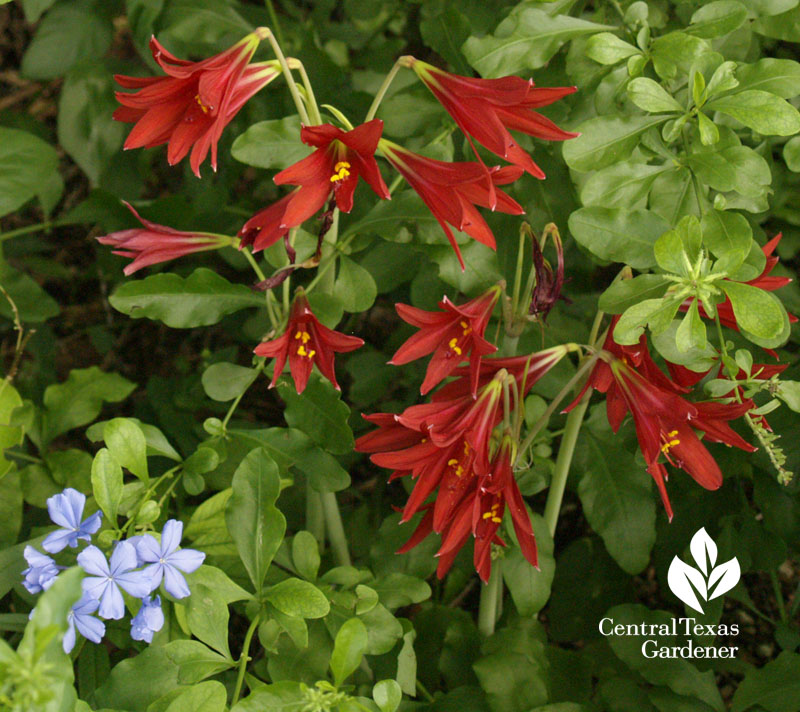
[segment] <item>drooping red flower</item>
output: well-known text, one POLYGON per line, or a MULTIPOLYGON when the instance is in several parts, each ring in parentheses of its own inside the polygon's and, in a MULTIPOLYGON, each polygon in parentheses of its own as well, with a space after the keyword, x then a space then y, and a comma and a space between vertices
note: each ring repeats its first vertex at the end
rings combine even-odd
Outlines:
POLYGON ((383 128, 383 122, 377 118, 348 131, 344 131, 330 124, 302 127, 300 140, 316 149, 313 153, 278 173, 274 178, 276 185, 294 185, 300 187, 274 204, 256 214, 244 225, 239 234, 243 245, 251 245, 256 252, 272 245, 292 228, 300 225, 324 207, 331 195, 340 211, 348 213, 352 210, 354 192, 360 176, 381 199, 390 199, 390 195, 381 175, 374 156, 383 128))
POLYGON ((479 370, 482 357, 496 351, 497 347, 485 340, 484 333, 500 293, 500 286, 494 286, 483 294, 461 305, 455 305, 446 296, 438 304, 442 311, 430 312, 400 303, 395 305, 398 313, 404 321, 421 329, 401 346, 389 362, 394 365, 403 365, 433 353, 420 392, 424 395, 453 372, 463 360, 470 359, 470 379, 473 396, 477 390, 479 370))
POLYGON ((147 266, 164 262, 196 252, 214 250, 233 245, 236 239, 228 236, 199 232, 187 232, 178 230, 152 222, 142 217, 129 203, 125 202, 126 206, 142 224, 143 228, 134 228, 115 232, 96 238, 99 243, 112 246, 114 254, 133 259, 123 270, 126 275, 130 275, 147 266))
POLYGON ((168 142, 167 158, 170 165, 176 164, 191 151, 190 164, 193 172, 199 177, 199 167, 211 150, 211 168, 217 168, 217 144, 225 127, 251 97, 280 74, 280 66, 274 61, 248 65, 265 31, 261 27, 224 52, 198 62, 182 60, 172 55, 154 37, 149 41, 153 57, 168 76, 158 77, 136 77, 116 75, 115 80, 125 89, 136 89, 135 93, 115 92, 121 106, 113 114, 113 119, 135 124, 124 145, 125 149, 157 146, 168 142))
POLYGON ((490 229, 477 209, 476 205, 498 210, 506 214, 518 215, 524 213, 522 207, 503 191, 495 190, 495 186, 511 183, 521 176, 522 170, 512 166, 487 168, 476 162, 445 162, 418 155, 386 139, 381 139, 380 148, 383 154, 418 194, 440 224, 464 269, 464 261, 450 225, 490 248, 496 249, 496 241, 490 229))
POLYGON ((323 375, 339 390, 334 367, 334 353, 347 353, 359 348, 365 343, 362 339, 337 332, 321 324, 312 311, 304 293, 301 288, 295 297, 284 333, 276 339, 259 344, 254 351, 259 356, 275 358, 274 373, 270 387, 274 387, 283 370, 288 357, 291 374, 298 394, 304 391, 315 363, 323 375))
POLYGON ((511 76, 494 79, 483 79, 454 75, 413 57, 405 57, 406 63, 426 85, 466 135, 476 140, 490 151, 516 165, 537 178, 544 179, 545 175, 529 154, 520 147, 509 133, 509 129, 545 140, 558 141, 574 138, 580 134, 563 130, 534 109, 549 105, 576 91, 576 87, 534 88, 533 81, 511 76))
POLYGON ((564 270, 563 247, 559 233, 556 229, 551 234, 556 248, 557 264, 555 272, 544 257, 541 247, 537 238, 533 235, 532 244, 532 253, 535 272, 536 282, 531 295, 531 301, 529 307, 529 314, 536 317, 541 317, 542 321, 546 321, 547 316, 559 299, 571 304, 569 299, 560 293, 564 283, 564 270))

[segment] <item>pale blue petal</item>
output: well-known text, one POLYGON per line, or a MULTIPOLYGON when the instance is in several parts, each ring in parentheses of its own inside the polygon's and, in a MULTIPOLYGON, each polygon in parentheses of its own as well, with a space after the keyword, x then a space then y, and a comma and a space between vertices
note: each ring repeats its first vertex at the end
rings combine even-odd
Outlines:
POLYGON ((167 563, 174 566, 182 571, 186 573, 192 573, 202 565, 206 555, 202 552, 191 549, 182 549, 169 555, 167 559, 167 563))
POLYGON ((116 575, 130 570, 136 568, 138 562, 135 548, 128 541, 119 541, 116 545, 112 553, 110 561, 110 567, 111 575, 116 577, 116 575))
POLYGON ((79 520, 73 520, 73 512, 68 499, 64 493, 60 493, 47 498, 47 507, 49 515, 52 521, 59 526, 68 529, 77 529, 79 520))
POLYGON ((43 549, 50 553, 57 553, 61 551, 69 545, 74 548, 77 544, 77 537, 75 532, 71 530, 61 529, 57 529, 49 534, 42 543, 43 549))
POLYGON ((75 625, 74 616, 71 612, 68 616, 68 626, 62 641, 62 646, 65 653, 69 654, 74 647, 76 640, 75 625))
POLYGON ((79 536, 84 537, 89 540, 91 534, 93 534, 98 531, 102 523, 102 512, 99 510, 89 517, 80 525, 79 536))
POLYGON ((147 596, 152 591, 152 582, 149 576, 143 570, 118 574, 114 577, 114 581, 124 590, 132 596, 139 598, 147 596))
POLYGON ((159 563, 154 563, 142 570, 142 573, 148 577, 150 581, 150 590, 148 593, 157 589, 162 580, 164 566, 159 563))
POLYGON ((123 617, 125 612, 124 600, 118 586, 113 581, 109 581, 108 585, 101 598, 98 613, 102 618, 111 619, 119 619, 123 617))
POLYGON ((100 643, 105 632, 105 623, 92 615, 75 615, 75 624, 79 632, 87 639, 95 643, 100 643))
POLYGON ((185 598, 190 595, 190 590, 183 576, 173 567, 168 565, 164 567, 164 588, 170 595, 177 599, 185 598))
POLYGON ((165 557, 177 550, 182 537, 183 523, 178 520, 171 519, 166 522, 162 530, 161 537, 161 548, 162 556, 165 557))
POLYGON ((105 593, 106 589, 111 583, 107 577, 85 577, 81 583, 84 594, 88 596, 99 600, 103 595, 105 593))
POLYGON ((77 557, 78 564, 90 575, 108 577, 110 574, 108 563, 103 553, 95 545, 90 545, 83 550, 77 557))
POLYGON ((136 549, 140 562, 157 562, 161 557, 161 548, 157 540, 152 535, 142 535, 136 545, 136 549))
POLYGON ((89 615, 94 613, 99 607, 99 600, 89 595, 84 594, 77 603, 73 605, 72 610, 76 615, 89 615))
POLYGON ((67 488, 63 490, 62 495, 65 499, 71 511, 70 515, 72 524, 70 528, 78 529, 82 516, 86 500, 86 495, 73 488, 67 488))

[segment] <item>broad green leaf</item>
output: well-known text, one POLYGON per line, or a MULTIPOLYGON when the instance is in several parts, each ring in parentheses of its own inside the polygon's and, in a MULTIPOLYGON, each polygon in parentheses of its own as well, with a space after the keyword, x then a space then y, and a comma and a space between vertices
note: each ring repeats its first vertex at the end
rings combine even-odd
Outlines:
POLYGON ((48 386, 44 394, 43 439, 48 442, 57 435, 90 422, 95 419, 100 412, 103 402, 119 402, 128 397, 135 388, 135 384, 117 374, 104 372, 95 366, 84 369, 74 369, 65 382, 48 386))
POLYGON ((553 555, 553 542, 544 519, 537 514, 531 517, 537 545, 539 570, 535 569, 523 555, 518 545, 513 547, 504 558, 502 565, 503 579, 508 588, 519 615, 524 617, 536 615, 546 604, 550 596, 551 586, 555 570, 555 561, 553 555))
POLYGON ((197 683, 181 690, 168 706, 164 712, 226 712, 227 693, 226 689, 222 683, 217 681, 208 681, 197 683))
POLYGON ((692 15, 690 26, 686 29, 689 33, 702 38, 709 39, 723 36, 737 29, 746 21, 748 13, 747 8, 741 3, 734 0, 716 0, 701 7, 692 15))
POLYGON ((676 346, 680 352, 685 353, 693 349, 697 349, 701 350, 705 349, 707 342, 705 324, 699 315, 699 311, 697 299, 692 302, 687 312, 676 331, 676 346))
POLYGON ((700 110, 697 115, 698 122, 698 126, 700 134, 701 143, 706 146, 713 145, 719 141, 719 132, 717 126, 700 110))
POLYGON ((24 53, 21 64, 21 74, 28 78, 38 80, 52 79, 63 75, 76 64, 84 60, 95 60, 105 54, 111 44, 113 27, 109 19, 96 6, 91 0, 78 0, 70 3, 60 3, 50 10, 39 25, 33 39, 24 53))
POLYGON ((666 80, 674 79, 679 71, 688 74, 693 63, 701 56, 710 52, 710 45, 704 40, 684 32, 676 31, 658 37, 652 41, 650 49, 654 68, 659 77, 666 80))
POLYGON ((12 424, 12 414, 18 407, 22 406, 23 402, 18 392, 8 381, 0 380, 0 479, 11 469, 13 461, 2 456, 2 452, 7 449, 22 444, 25 432, 22 426, 12 424))
POLYGON ((657 263, 663 270, 686 277, 690 275, 689 268, 698 258, 702 242, 701 224, 694 215, 689 215, 681 219, 676 227, 660 236, 654 246, 654 253, 657 263))
POLYGON ((708 83, 706 90, 708 98, 712 98, 718 94, 731 90, 740 85, 740 81, 735 76, 737 64, 732 61, 726 61, 719 65, 715 70, 708 83))
MULTIPOLYGON (((148 456, 160 456, 180 462, 182 457, 169 442, 164 434, 155 426, 141 421, 135 418, 129 418, 129 420, 137 425, 141 430, 145 436, 148 456)), ((104 428, 107 421, 101 421, 95 423, 86 430, 86 436, 93 442, 98 442, 104 439, 104 428)))
MULTIPOLYGON (((59 160, 55 149, 40 138, 24 131, 4 127, 0 127, 0 217, 17 210, 34 197, 38 195, 51 174, 57 172, 59 160)), ((0 281, 6 286, 5 278, 0 281)))
POLYGON ((565 42, 574 38, 615 28, 610 26, 598 24, 565 15, 552 16, 543 10, 530 6, 520 5, 504 20, 499 24, 494 34, 479 38, 471 37, 464 43, 462 50, 470 64, 483 76, 493 77, 519 73, 544 66, 565 42))
POLYGON ((755 706, 774 712, 791 712, 800 706, 800 677, 796 674, 800 666, 800 655, 790 651, 783 651, 776 659, 769 662, 762 668, 753 668, 749 670, 740 684, 734 696, 731 708, 732 712, 742 712, 755 706))
POLYGON ((402 691, 400 686, 396 681, 387 679, 380 681, 374 685, 372 692, 373 699, 382 712, 395 712, 399 706, 402 700, 402 691))
POLYGON ((600 296, 598 308, 607 313, 616 314, 622 313, 631 306, 645 299, 661 297, 670 283, 661 275, 654 274, 643 274, 631 279, 622 279, 615 282, 600 296))
POLYGON ((365 311, 373 305, 378 291, 375 282, 369 271, 346 256, 342 255, 338 258, 339 268, 334 286, 333 293, 341 302, 345 311, 357 313, 365 311))
POLYGON ((692 348, 685 352, 679 351, 676 344, 676 332, 679 324, 677 320, 672 322, 669 328, 658 334, 654 334, 651 340, 657 351, 667 360, 673 363, 685 366, 691 370, 701 373, 708 372, 718 361, 718 355, 711 343, 706 343, 704 349, 692 348))
POLYGON ((258 686, 251 693, 231 708, 231 712, 301 712, 308 702, 308 697, 298 681, 283 680, 276 683, 258 686))
MULTIPOLYGON (((678 643, 673 636, 644 636, 626 635, 624 636, 609 636, 607 640, 617 657, 651 684, 667 686, 676 693, 701 700, 716 712, 722 712, 725 708, 716 684, 712 669, 701 673, 690 661, 680 658, 666 659, 646 657, 642 655, 642 646, 647 639, 655 639, 659 646, 671 646, 678 643)), ((617 624, 627 625, 631 624, 664 625, 668 630, 671 626, 672 616, 664 611, 653 611, 639 604, 626 604, 611 608, 607 614, 617 624)))
POLYGON ((752 242, 752 229, 746 219, 740 214, 729 211, 723 211, 711 210, 704 215, 702 220, 703 238, 706 245, 719 260, 717 268, 732 273, 742 264, 750 251, 752 242))
POLYGON ((431 587, 423 580, 414 576, 395 572, 370 583, 370 588, 378 593, 381 603, 389 609, 393 609, 423 602, 431 597, 431 587))
POLYGON ((330 604, 324 594, 313 584, 298 578, 290 578, 282 581, 268 589, 264 595, 264 599, 273 605, 276 609, 289 616, 310 619, 325 617, 330 610, 330 604))
POLYGON ((134 421, 124 418, 116 418, 107 422, 104 427, 104 438, 107 447, 114 460, 139 478, 145 484, 149 482, 149 477, 146 452, 147 448, 146 439, 141 429, 134 421))
POLYGON ((733 189, 742 195, 755 197, 765 193, 769 187, 772 177, 769 165, 763 157, 751 148, 743 146, 732 146, 721 150, 721 154, 724 158, 734 169, 735 180, 733 189))
POLYGON ((668 328, 681 302, 669 297, 661 299, 648 299, 628 308, 622 315, 614 330, 614 337, 616 342, 623 345, 637 344, 646 324, 656 334, 668 328))
POLYGON ((292 544, 292 559, 294 566, 298 573, 308 580, 312 581, 316 580, 320 564, 319 544, 314 536, 309 531, 300 531, 293 537, 292 544))
POLYGON ((341 626, 336 636, 333 651, 330 662, 330 667, 334 677, 334 682, 337 687, 341 686, 348 677, 358 668, 367 649, 368 639, 367 629, 360 618, 351 618, 341 626))
POLYGON ((569 228, 574 237, 581 245, 601 259, 625 263, 637 269, 649 268, 655 265, 653 246, 660 235, 669 229, 669 224, 661 217, 652 211, 642 210, 628 210, 620 208, 589 207, 580 209, 572 213, 569 219, 569 228))
POLYGON ((759 288, 747 284, 725 280, 718 284, 730 299, 737 324, 742 330, 759 338, 768 340, 776 338, 782 335, 786 318, 786 313, 780 302, 774 295, 759 288))
POLYGON ((564 143, 563 152, 564 160, 570 168, 583 172, 594 171, 628 158, 639 142, 641 135, 646 131, 667 121, 668 116, 601 116, 589 120, 580 125, 577 130, 581 132, 580 136, 564 143))
POLYGON ((194 572, 186 576, 190 589, 196 584, 201 584, 213 590, 228 604, 249 599, 252 597, 250 593, 231 580, 225 572, 216 567, 204 564, 194 572))
MULTIPOLYGON (((20 532, 23 520, 23 495, 19 471, 11 470, 0 475, 0 548, 4 549, 13 546, 17 540, 20 532)), ((2 461, 0 461, 0 471, 2 471, 2 461)))
POLYGON ((458 74, 466 75, 470 74, 470 69, 464 58, 460 48, 469 37, 471 33, 470 23, 457 5, 446 1, 441 2, 426 2, 421 5, 421 20, 419 24, 420 32, 425 45, 433 49, 453 67, 458 74))
POLYGON ((92 464, 92 471, 91 475, 92 489, 95 500, 103 512, 111 526, 116 526, 116 517, 122 497, 123 487, 123 474, 120 465, 106 448, 102 448, 96 454, 92 464))
POLYGON ((784 12, 766 17, 759 18, 752 26, 753 31, 765 36, 777 39, 793 42, 800 40, 800 8, 796 7, 790 7, 784 12))
POLYGON ((234 141, 231 151, 234 158, 243 163, 263 169, 283 169, 309 155, 312 149, 300 141, 300 122, 298 117, 294 115, 286 118, 259 122, 251 126, 234 141))
POLYGON ((227 315, 245 308, 264 306, 264 297, 242 284, 233 284, 209 269, 199 268, 186 279, 172 273, 156 274, 141 280, 128 281, 122 284, 108 300, 115 309, 134 318, 148 318, 161 321, 168 326, 175 328, 192 328, 215 324, 227 315))
POLYGON ((229 614, 228 605, 220 593, 204 584, 195 582, 191 587, 191 595, 177 604, 184 608, 186 619, 189 629, 193 635, 232 661, 228 643, 228 628, 229 614))
POLYGON ((637 106, 647 112, 656 113, 683 112, 683 106, 658 83, 649 78, 639 77, 628 83, 627 90, 629 99, 637 106))
POLYGON ((742 64, 737 68, 736 73, 740 89, 757 90, 773 93, 785 99, 792 98, 800 94, 800 63, 793 60, 767 57, 750 64, 742 64))
POLYGON ((796 173, 800 171, 800 136, 797 136, 790 139, 783 147, 783 157, 789 170, 796 173))
POLYGON ((768 92, 760 90, 744 90, 731 95, 715 99, 705 106, 710 111, 718 111, 730 116, 746 126, 764 135, 790 136, 800 131, 800 113, 796 108, 780 97, 768 92))
POLYGON ((316 443, 329 452, 336 454, 344 454, 352 451, 354 440, 348 422, 349 408, 340 398, 340 392, 336 391, 328 381, 312 375, 304 392, 298 395, 293 384, 279 383, 278 390, 286 405, 284 416, 288 425, 305 433, 316 443))
POLYGON ((776 392, 777 397, 779 398, 792 410, 800 413, 800 382, 794 381, 781 380, 778 384, 776 392))
MULTIPOLYGON (((414 191, 409 190, 394 193, 390 201, 379 201, 360 220, 345 225, 340 237, 342 239, 354 234, 375 234, 385 239, 404 243, 408 242, 411 236, 405 226, 423 223, 437 224, 434 216, 414 191)), ((406 253, 408 248, 401 250, 406 253)), ((388 245, 385 249, 391 249, 388 245)))
POLYGON ((123 709, 132 712, 145 712, 151 703, 175 689, 178 684, 178 666, 167 657, 164 646, 149 646, 135 656, 124 659, 114 667, 103 685, 95 691, 96 702, 100 708, 123 709))
POLYGON ((202 502, 192 514, 185 530, 185 535, 197 548, 201 549, 210 556, 237 556, 237 551, 226 523, 225 508, 232 493, 232 489, 225 489, 202 502))
POLYGON ((226 521, 231 535, 256 591, 260 591, 268 568, 283 539, 286 523, 284 515, 274 506, 280 491, 280 480, 277 464, 262 447, 252 451, 241 463, 234 474, 232 484, 233 493, 226 506, 226 521))
POLYGON ((234 664, 231 660, 209 648, 205 644, 192 640, 174 640, 163 646, 167 656, 179 669, 178 679, 181 684, 190 685, 230 668, 234 664))
POLYGON ((242 37, 254 28, 236 9, 236 5, 232 3, 221 3, 217 0, 170 0, 159 20, 159 25, 163 28, 159 36, 170 47, 170 42, 183 43, 206 48, 203 56, 211 56, 213 48, 221 46, 220 42, 227 37, 242 37))
POLYGON ((736 168, 728 162, 721 152, 712 146, 711 149, 689 154, 687 158, 688 165, 699 180, 715 190, 722 192, 732 191, 737 184, 736 168))
POLYGON ((601 33, 593 35, 587 40, 584 51, 584 54, 591 59, 603 65, 610 65, 615 64, 632 56, 641 54, 641 50, 609 32, 601 32, 601 33))
POLYGON ((125 124, 113 120, 111 115, 118 105, 114 97, 115 85, 112 74, 105 64, 81 64, 69 72, 60 93, 58 117, 58 141, 86 174, 93 185, 97 185, 110 160, 121 148, 127 129, 125 124))
POLYGON ((248 368, 225 362, 211 364, 204 372, 201 379, 203 387, 207 395, 214 400, 225 402, 233 400, 245 393, 261 372, 254 368, 248 368))
MULTIPOLYGON (((54 4, 56 0, 21 0, 22 7, 25 14, 26 21, 31 24, 37 23, 42 14, 54 4)), ((12 0, 4 0, 4 2, 9 2, 12 0)))
POLYGON ((656 178, 666 171, 673 170, 674 166, 670 165, 650 165, 622 162, 593 173, 583 186, 580 196, 583 204, 587 206, 601 206, 607 208, 620 208, 634 205, 647 196, 656 178))

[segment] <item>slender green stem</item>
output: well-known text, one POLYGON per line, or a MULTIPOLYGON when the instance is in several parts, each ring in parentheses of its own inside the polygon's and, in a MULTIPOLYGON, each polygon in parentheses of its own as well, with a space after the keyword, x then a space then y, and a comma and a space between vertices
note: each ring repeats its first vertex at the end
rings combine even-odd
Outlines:
POLYGON ((339 566, 351 566, 351 561, 347 541, 335 493, 333 492, 324 492, 320 494, 327 534, 335 560, 339 566))
POLYGON ((0 234, 0 243, 13 238, 24 235, 47 230, 69 224, 71 224, 67 221, 44 221, 44 222, 26 226, 0 234))
POLYGON ((335 207, 333 215, 333 222, 331 227, 325 237, 323 247, 323 254, 320 265, 318 269, 319 285, 324 292, 328 293, 332 292, 335 281, 335 270, 331 269, 335 264, 337 257, 336 244, 338 236, 339 218, 339 210, 335 207))
POLYGON ((250 645, 254 634, 260 621, 260 612, 252 621, 246 633, 241 654, 240 653, 237 679, 231 703, 231 707, 235 706, 239 699, 241 693, 246 671, 247 663, 250 659, 249 654, 250 645))
POLYGON ((310 532, 317 540, 320 551, 324 548, 325 542, 325 523, 320 493, 307 484, 306 487, 306 530, 310 532))
POLYGON ((780 619, 783 623, 788 623, 788 618, 786 610, 782 591, 780 581, 777 574, 773 569, 769 572, 778 608, 780 619))
POLYGON ((272 31, 268 29, 267 39, 272 47, 276 57, 280 64, 289 89, 302 123, 306 125, 310 125, 310 119, 304 103, 297 86, 286 58, 283 53, 279 44, 272 31))
POLYGON ((303 63, 297 60, 297 66, 305 89, 312 121, 316 124, 321 124, 322 120, 320 112, 310 80, 303 63))
POLYGON ((417 677, 416 682, 416 686, 422 694, 425 699, 429 702, 433 702, 436 700, 431 693, 427 689, 417 677))
POLYGON ((513 317, 516 318, 520 295, 524 257, 524 248, 527 235, 526 225, 520 230, 518 251, 514 282, 512 295, 511 310, 513 317))
POLYGON ((21 452, 13 450, 5 450, 3 454, 7 456, 11 456, 17 459, 28 462, 38 464, 44 464, 44 461, 40 458, 21 452))
POLYGON ((569 413, 560 446, 545 506, 544 518, 551 536, 554 536, 564 492, 578 437, 585 413, 588 407, 592 392, 590 388, 585 394, 577 406, 569 413))
MULTIPOLYGON (((699 216, 703 216, 703 211, 700 188, 697 177, 692 169, 689 169, 692 180, 694 192, 695 193, 699 216)), ((684 149, 686 154, 687 160, 690 154, 690 148, 686 132, 681 129, 681 133, 684 149)))
POLYGON ((151 496, 155 493, 162 482, 169 478, 173 477, 175 472, 181 469, 182 465, 177 465, 162 474, 154 483, 149 486, 145 493, 140 499, 133 513, 120 530, 120 534, 124 534, 131 526, 135 521, 139 514, 144 503, 149 500, 151 496))
POLYGON ((257 277, 261 281, 266 280, 266 276, 252 253, 249 248, 245 248, 241 250, 241 254, 244 256, 251 266, 257 277))
POLYGON ((279 44, 283 46, 284 41, 278 17, 273 4, 272 0, 265 0, 265 4, 269 15, 271 27, 274 27, 276 39, 279 44))
MULTIPOLYGON (((266 281, 266 276, 249 248, 245 248, 240 251, 244 256, 251 266, 259 281, 266 281)), ((270 289, 265 292, 265 301, 269 319, 273 328, 276 330, 280 322, 274 310, 272 302, 273 296, 270 289)))
POLYGON ((492 568, 489 580, 481 590, 478 618, 478 628, 481 633, 488 637, 494 633, 497 618, 498 606, 498 600, 502 594, 502 571, 501 569, 502 559, 497 559, 492 562, 492 568))
POLYGON ((365 122, 369 121, 374 118, 381 103, 391 83, 400 69, 403 65, 403 61, 401 57, 395 63, 387 75, 379 88, 371 105, 365 117, 365 122))
POLYGON ((519 339, 519 335, 512 336, 505 332, 503 338, 500 350, 501 356, 510 357, 515 355, 517 351, 519 339))

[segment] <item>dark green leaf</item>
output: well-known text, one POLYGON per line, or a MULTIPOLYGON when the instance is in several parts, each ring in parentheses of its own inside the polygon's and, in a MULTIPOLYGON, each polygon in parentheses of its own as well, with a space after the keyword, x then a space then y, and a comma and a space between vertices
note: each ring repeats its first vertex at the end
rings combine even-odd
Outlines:
POLYGON ((300 122, 297 115, 285 118, 259 122, 251 126, 234 141, 231 151, 234 158, 246 164, 264 169, 283 169, 310 155, 311 149, 300 141, 300 122))
POLYGON ((762 134, 782 136, 790 136, 800 131, 800 113, 796 108, 780 97, 768 92, 759 90, 744 90, 728 96, 715 99, 707 105, 707 109, 727 114, 746 126, 762 134))
POLYGON ((204 372, 202 376, 202 385, 207 395, 214 400, 225 402, 235 399, 245 393, 261 372, 254 368, 248 368, 225 362, 211 364, 204 372))
POLYGON ((56 172, 58 167, 58 155, 54 148, 38 137, 21 130, 0 127, 0 217, 16 210, 40 193, 42 186, 52 174, 56 172))
POLYGON ((317 587, 310 583, 297 578, 289 578, 269 588, 264 595, 265 600, 272 604, 276 609, 289 616, 310 619, 325 617, 331 609, 327 598, 317 587))
POLYGON ((336 636, 333 652, 331 656, 330 664, 336 687, 341 686, 344 682, 358 667, 367 649, 368 639, 367 629, 360 618, 351 618, 341 626, 336 636))

